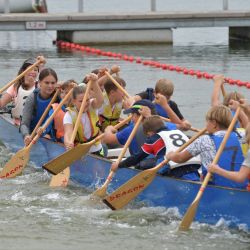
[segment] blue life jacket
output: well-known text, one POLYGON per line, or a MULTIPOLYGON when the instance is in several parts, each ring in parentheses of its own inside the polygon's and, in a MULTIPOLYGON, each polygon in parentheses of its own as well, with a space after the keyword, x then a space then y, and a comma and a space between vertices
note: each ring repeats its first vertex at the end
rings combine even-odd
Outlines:
MULTIPOLYGON (((34 131, 33 130, 41 117, 43 114, 46 108, 49 104, 52 98, 52 97, 48 99, 45 100, 40 97, 39 95, 40 89, 35 89, 33 93, 34 93, 35 107, 32 117, 31 123, 30 126, 30 131, 34 131)), ((49 113, 48 113, 42 123, 42 124, 48 119, 49 115, 49 113)))
MULTIPOLYGON (((235 128, 240 128, 241 126, 239 121, 238 119, 234 127, 235 128)), ((233 118, 236 112, 233 110, 231 110, 231 111, 233 118)))
POLYGON ((166 118, 169 118, 168 114, 163 107, 156 103, 154 103, 156 111, 158 115, 166 118))
MULTIPOLYGON (((239 171, 241 166, 244 159, 240 143, 235 132, 232 132, 220 157, 219 162, 218 160, 218 165, 222 168, 229 171, 239 171)), ((247 185, 247 180, 243 183, 239 183, 232 181, 217 174, 213 174, 211 184, 228 187, 245 189, 247 185)), ((217 152, 219 148, 222 141, 224 137, 214 135, 210 135, 211 139, 214 141, 217 152)), ((203 168, 202 172, 204 176, 208 172, 203 168)))

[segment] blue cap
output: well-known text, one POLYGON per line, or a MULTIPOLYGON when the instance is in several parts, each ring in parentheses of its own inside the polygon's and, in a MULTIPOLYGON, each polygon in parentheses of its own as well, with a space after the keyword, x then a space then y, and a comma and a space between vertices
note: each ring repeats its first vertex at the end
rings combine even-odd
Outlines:
POLYGON ((134 103, 132 107, 128 109, 124 110, 124 112, 122 113, 126 114, 133 113, 137 113, 139 114, 138 110, 143 106, 145 106, 151 109, 151 111, 155 110, 155 108, 154 104, 150 101, 146 99, 141 99, 143 100, 140 100, 134 103))

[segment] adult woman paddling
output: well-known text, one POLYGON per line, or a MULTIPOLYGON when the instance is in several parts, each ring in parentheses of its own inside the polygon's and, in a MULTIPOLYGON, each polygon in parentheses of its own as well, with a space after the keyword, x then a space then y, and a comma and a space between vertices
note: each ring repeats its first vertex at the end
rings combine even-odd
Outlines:
MULTIPOLYGON (((28 96, 24 107, 22 120, 21 123, 20 130, 24 138, 25 145, 29 145, 32 139, 30 135, 33 130, 50 102, 55 91, 57 84, 58 79, 56 73, 53 69, 49 68, 45 68, 40 72, 39 77, 39 88, 35 90, 32 94, 28 96)), ((44 120, 44 121, 48 118, 48 114, 44 120)), ((58 102, 59 100, 55 101, 58 102)))
MULTIPOLYGON (((14 108, 11 109, 12 116, 16 125, 20 125, 20 117, 21 119, 23 113, 23 109, 26 99, 34 90, 36 86, 36 81, 39 71, 39 67, 34 67, 32 70, 27 73, 20 79, 17 82, 10 86, 0 99, 0 108, 2 108, 13 101, 14 101, 14 108)), ((32 58, 28 58, 30 59, 25 60, 20 68, 18 72, 18 76, 19 75, 36 62, 36 60, 32 58)))

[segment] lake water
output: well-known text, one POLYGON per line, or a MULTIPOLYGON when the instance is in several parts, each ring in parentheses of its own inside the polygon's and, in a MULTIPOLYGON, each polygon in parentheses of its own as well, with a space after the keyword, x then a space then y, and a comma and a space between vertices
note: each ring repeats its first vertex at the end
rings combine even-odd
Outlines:
MULTIPOLYGON (((97 206, 90 202, 88 192, 78 187, 71 185, 65 189, 52 189, 48 186, 49 178, 46 173, 34 171, 31 163, 23 175, 11 180, 2 180, 0 198, 0 249, 133 249, 228 249, 250 249, 250 235, 242 229, 234 230, 228 229, 222 220, 214 226, 196 223, 192 224, 192 230, 187 233, 178 233, 177 229, 180 221, 175 219, 176 209, 153 208, 129 209, 113 212, 103 205, 97 206)), ((197 128, 203 128, 205 113, 210 105, 210 100, 213 84, 211 80, 198 79, 193 77, 136 64, 104 57, 100 57, 75 51, 59 50, 51 43, 55 38, 55 32, 48 32, 44 31, 36 32, 1 32, 0 51, 1 86, 13 79, 16 75, 20 65, 28 57, 43 54, 47 60, 47 66, 55 69, 61 81, 71 78, 81 81, 84 75, 93 69, 102 66, 110 66, 115 63, 121 65, 121 76, 127 81, 127 91, 132 94, 153 86, 158 79, 163 77, 171 79, 175 85, 175 92, 173 98, 178 104, 185 117, 197 128)), ((106 51, 118 52, 147 59, 180 66, 215 74, 222 73, 226 76, 244 81, 250 81, 250 46, 246 43, 225 45, 222 41, 226 36, 219 37, 225 31, 217 30, 211 31, 220 42, 213 44, 205 38, 210 36, 206 30, 200 30, 204 36, 196 36, 197 45, 192 41, 190 33, 196 31, 183 29, 175 38, 175 46, 167 45, 137 45, 103 46, 97 47, 106 51)), ((48 2, 50 12, 77 11, 77 1, 66 1, 52 0, 48 2)), ((118 0, 108 1, 85 1, 85 10, 103 8, 107 11, 117 11, 114 7, 118 0)), ((132 1, 119 1, 120 8, 125 11, 130 10, 132 5, 143 11, 150 7, 149 1, 132 1)), ((0 162, 2 167, 10 157, 12 152, 0 145, 0 162)), ((249 1, 229 1, 230 8, 250 8, 249 1)), ((187 1, 167 1, 169 9, 179 10, 180 6, 187 6, 187 1)), ((188 2, 189 7, 202 11, 208 1, 193 1, 188 2)), ((233 86, 226 85, 226 91, 236 90, 242 92, 250 101, 250 90, 233 86)), ((222 7, 221 1, 210 1, 210 9, 222 7)), ((158 1, 159 7, 163 10, 164 1, 158 1)), ((0 135, 9 132, 0 130, 0 135)))

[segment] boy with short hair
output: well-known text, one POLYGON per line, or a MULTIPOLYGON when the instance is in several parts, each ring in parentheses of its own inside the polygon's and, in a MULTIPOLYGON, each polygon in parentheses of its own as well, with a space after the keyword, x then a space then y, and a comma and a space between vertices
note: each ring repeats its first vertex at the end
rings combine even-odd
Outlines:
MULTIPOLYGON (((175 129, 171 129, 171 127, 166 126, 160 117, 156 115, 145 118, 143 124, 143 128, 144 132, 147 136, 145 143, 141 146, 141 150, 136 154, 129 157, 125 160, 117 164, 117 162, 112 163, 112 170, 115 171, 119 168, 123 168, 132 166, 136 166, 147 157, 150 155, 154 155, 158 159, 158 163, 164 160, 164 157, 167 151, 171 150, 173 148, 179 147, 188 140, 187 136, 180 131, 175 129)), ((201 166, 198 158, 191 160, 193 161, 183 164, 176 164, 172 162, 162 168, 158 173, 169 176, 173 176, 179 178, 197 181, 199 178, 198 168, 201 166)), ((157 163, 153 164, 155 165, 148 166, 148 168, 154 167, 157 163)))
POLYGON ((181 125, 183 130, 187 130, 191 128, 191 124, 186 120, 184 118, 179 109, 177 103, 172 100, 171 99, 172 96, 174 91, 174 87, 173 83, 169 79, 163 78, 157 81, 154 89, 152 88, 147 88, 147 90, 138 94, 135 96, 135 100, 146 99, 153 101, 155 103, 155 107, 158 115, 168 118, 170 118, 169 115, 168 106, 172 109, 179 119, 178 122, 174 121, 171 122, 177 123, 181 125))
MULTIPOLYGON (((182 163, 188 160, 194 156, 200 155, 201 159, 202 167, 202 173, 203 177, 206 175, 208 167, 212 162, 227 130, 230 124, 232 119, 232 115, 230 109, 223 105, 211 107, 206 116, 207 126, 208 135, 204 135, 200 137, 190 145, 184 151, 180 152, 170 152, 167 154, 167 158, 177 163, 182 163)), ((244 158, 240 144, 236 133, 232 132, 227 142, 224 150, 219 160, 218 164, 223 168, 228 170, 233 169, 234 171, 238 171, 244 158)), ((246 186, 246 183, 242 184, 238 184, 219 176, 219 175, 214 174, 210 184, 239 188, 242 188, 242 186, 246 186)))
MULTIPOLYGON (((250 141, 250 124, 249 122, 246 128, 245 140, 247 145, 246 152, 243 151, 245 156, 245 159, 241 166, 239 171, 237 171, 227 170, 221 167, 217 164, 212 164, 209 166, 208 171, 214 174, 214 173, 222 176, 225 178, 229 179, 236 182, 243 183, 247 180, 248 180, 247 190, 250 191, 250 147, 249 149, 250 141)), ((239 101, 243 110, 247 116, 249 121, 250 121, 250 107, 246 100, 247 99, 242 99, 239 101)), ((240 104, 238 103, 239 104, 235 106, 237 106, 240 104)))

